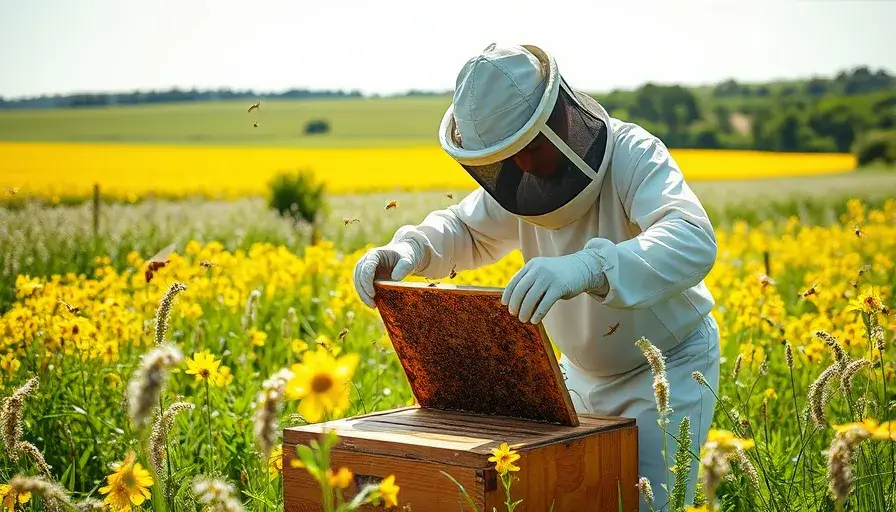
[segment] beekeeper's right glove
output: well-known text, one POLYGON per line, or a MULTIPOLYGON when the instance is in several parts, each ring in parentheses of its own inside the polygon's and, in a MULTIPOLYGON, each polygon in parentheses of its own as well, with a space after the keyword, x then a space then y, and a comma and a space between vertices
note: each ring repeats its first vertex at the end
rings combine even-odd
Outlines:
POLYGON ((423 251, 415 241, 402 241, 369 250, 356 264, 354 274, 354 284, 361 300, 370 307, 375 309, 373 280, 388 279, 399 281, 417 269, 424 257, 423 251))

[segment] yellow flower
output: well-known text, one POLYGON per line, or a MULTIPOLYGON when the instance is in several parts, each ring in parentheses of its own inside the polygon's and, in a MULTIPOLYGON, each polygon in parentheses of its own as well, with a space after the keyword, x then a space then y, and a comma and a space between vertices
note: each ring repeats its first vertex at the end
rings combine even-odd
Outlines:
POLYGON ((862 422, 858 422, 836 425, 832 427, 839 433, 855 430, 862 432, 876 439, 883 440, 891 440, 896 441, 896 422, 890 422, 878 423, 874 418, 865 418, 862 422))
POLYGON ((130 511, 132 506, 139 506, 152 495, 148 489, 154 482, 149 472, 137 462, 135 452, 129 452, 124 461, 117 466, 116 472, 106 477, 108 485, 99 489, 100 493, 107 495, 103 502, 112 507, 116 512, 130 511))
POLYGON ((221 366, 218 371, 213 377, 211 382, 216 386, 223 387, 229 384, 233 381, 234 377, 230 370, 230 368, 226 366, 221 366))
POLYGON ((710 509, 706 506, 708 505, 703 505, 699 507, 687 506, 686 508, 686 512, 710 512, 710 509))
POLYGON ((286 394, 289 398, 301 400, 298 411, 306 420, 313 423, 319 421, 325 413, 337 415, 348 409, 350 404, 351 380, 361 357, 356 354, 347 354, 335 360, 322 346, 315 351, 305 353, 302 363, 291 365, 294 376, 286 385, 286 394))
POLYGON ((332 469, 327 469, 327 474, 330 486, 344 489, 348 488, 351 483, 351 480, 353 476, 352 472, 346 467, 341 467, 336 474, 333 473, 332 469))
POLYGON ((308 349, 308 344, 304 341, 300 339, 293 339, 291 342, 291 348, 294 353, 300 354, 308 349))
POLYGON ((887 309, 884 305, 882 301, 877 287, 866 286, 856 299, 850 300, 846 308, 847 311, 859 311, 872 315, 887 309))
POLYGON ((268 467, 269 473, 271 477, 275 477, 282 472, 282 445, 278 445, 271 450, 268 460, 268 467))
POLYGON ((712 429, 709 432, 707 439, 706 444, 718 447, 724 449, 739 449, 744 450, 753 448, 755 444, 752 439, 742 439, 735 436, 732 432, 726 430, 712 429))
POLYGON ((31 492, 26 492, 18 494, 7 484, 0 484, 0 499, 2 499, 2 505, 6 510, 10 512, 14 511, 16 503, 23 504, 29 502, 31 498, 31 492))
POLYGON ((513 464, 515 461, 519 460, 520 456, 516 451, 510 449, 506 442, 501 444, 499 448, 493 448, 492 450, 493 456, 488 458, 488 461, 495 463, 495 468, 499 473, 504 474, 510 471, 520 471, 519 467, 513 464))
POLYGON ((394 475, 391 475, 380 482, 378 490, 384 499, 387 506, 398 506, 398 500, 397 495, 400 488, 394 483, 395 479, 394 475))
POLYGON ((208 381, 215 379, 218 372, 218 369, 221 361, 216 361, 214 357, 208 349, 204 351, 194 354, 193 358, 186 358, 186 364, 188 368, 185 373, 195 375, 195 383, 204 380, 208 381))
POLYGON ((776 400, 778 397, 775 390, 772 388, 767 388, 764 392, 764 396, 769 399, 772 400, 776 400))
POLYGON ((267 339, 267 335, 265 332, 256 330, 257 329, 251 329, 249 332, 252 347, 253 346, 264 346, 267 339))

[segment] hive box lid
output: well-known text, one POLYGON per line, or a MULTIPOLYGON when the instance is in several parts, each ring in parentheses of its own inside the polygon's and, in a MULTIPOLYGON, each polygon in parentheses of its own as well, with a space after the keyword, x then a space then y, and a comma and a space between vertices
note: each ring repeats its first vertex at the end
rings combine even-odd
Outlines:
POLYGON ((375 281, 375 303, 420 408, 439 411, 460 412, 577 427, 579 422, 562 374, 543 326, 518 321, 500 301, 504 289, 409 282, 375 281))
POLYGON ((577 426, 538 424, 525 420, 423 409, 419 406, 409 406, 316 424, 289 427, 284 430, 285 446, 306 445, 329 430, 340 436, 335 450, 376 455, 397 456, 402 458, 477 468, 484 468, 494 464, 488 461, 493 449, 505 442, 512 448, 521 452, 559 443, 566 443, 599 433, 635 426, 635 419, 583 413, 577 426))

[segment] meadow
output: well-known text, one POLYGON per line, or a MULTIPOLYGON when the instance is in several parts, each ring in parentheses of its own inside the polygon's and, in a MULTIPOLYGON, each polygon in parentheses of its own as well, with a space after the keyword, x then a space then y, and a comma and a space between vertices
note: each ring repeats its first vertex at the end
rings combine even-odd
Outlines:
MULTIPOLYGON (((0 152, 8 151, 1 186, 21 188, 0 212, 0 505, 10 510, 283 510, 281 428, 415 403, 377 313, 359 302, 351 282, 354 264, 368 246, 386 243, 396 228, 460 200, 470 183, 408 168, 397 171, 383 155, 380 169, 333 166, 319 176, 331 180, 318 244, 309 244, 309 226, 293 223, 269 209, 263 196, 265 171, 253 167, 253 158, 300 168, 308 155, 325 154, 325 143, 303 147, 298 134, 280 144, 256 134, 275 114, 248 115, 240 103, 224 114, 220 103, 172 107, 0 113, 0 152), (147 260, 171 243, 176 247, 164 267, 152 267, 147 260), (75 185, 69 202, 49 188, 68 176, 75 185), (87 200, 95 179, 107 193, 97 209, 87 200), (229 198, 188 197, 186 183, 229 198), (199 146, 213 139, 194 136, 218 131, 217 147, 199 146), (231 120, 242 126, 257 117, 260 127, 228 128, 231 120), (170 198, 146 196, 167 186, 170 198), (263 160, 282 150, 283 161, 263 160)), ((708 280, 722 334, 722 375, 712 436, 703 446, 683 445, 664 454, 669 466, 701 468, 697 510, 876 511, 896 508, 894 320, 891 311, 896 280, 892 255, 896 249, 896 172, 824 173, 824 164, 791 154, 808 176, 783 178, 765 163, 745 163, 745 153, 703 153, 687 164, 688 152, 675 152, 717 228, 719 256, 708 280), (765 172, 780 179, 755 179, 765 172)), ((367 111, 367 127, 333 133, 331 150, 399 155, 408 150, 438 154, 393 117, 367 111)), ((297 455, 332 500, 353 488, 350 468, 329 468, 325 455, 309 447, 297 455)), ((503 287, 523 262, 517 253, 481 269, 461 269, 451 283, 503 287)), ((364 490, 362 498, 402 506, 401 481, 388 480, 364 490)), ((496 454, 496 467, 509 483, 518 468, 511 447, 496 454)), ((642 346, 659 384, 675 394, 647 340, 642 346)), ((427 132, 442 106, 432 109, 417 128, 427 132)), ((685 511, 676 479, 671 510, 685 511)), ((300 128, 283 115, 278 133, 300 128)), ((669 424, 670 435, 678 436, 683 425, 669 424)), ((398 100, 421 105, 434 99, 398 100)))

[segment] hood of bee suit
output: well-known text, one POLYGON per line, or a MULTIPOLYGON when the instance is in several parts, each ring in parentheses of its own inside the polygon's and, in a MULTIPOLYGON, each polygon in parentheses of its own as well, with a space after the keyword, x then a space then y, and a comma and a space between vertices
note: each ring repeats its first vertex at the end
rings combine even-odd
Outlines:
POLYGON ((613 140, 609 115, 596 100, 569 87, 560 74, 555 59, 537 46, 529 45, 499 47, 494 43, 464 64, 457 77, 453 100, 444 115, 440 126, 439 137, 442 148, 456 161, 506 210, 525 221, 549 229, 559 229, 581 218, 596 202, 611 157, 613 140), (548 148, 551 158, 535 164, 551 168, 551 172, 544 173, 520 163, 534 148, 544 155, 545 144, 554 146, 548 148))

